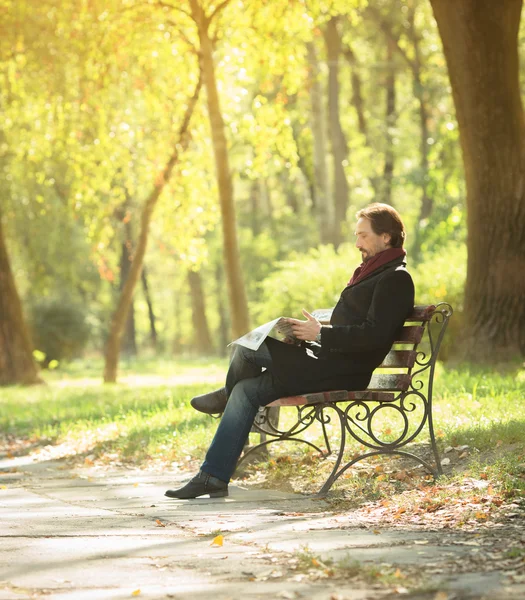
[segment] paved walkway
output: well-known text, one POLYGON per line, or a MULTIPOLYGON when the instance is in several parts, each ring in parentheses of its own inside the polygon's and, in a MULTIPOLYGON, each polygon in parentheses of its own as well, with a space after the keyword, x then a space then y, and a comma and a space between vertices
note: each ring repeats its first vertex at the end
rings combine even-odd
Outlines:
MULTIPOLYGON (((18 465, 18 471, 10 472, 17 463, 16 459, 0 460, 0 586, 0 600, 47 598, 54 600, 114 600, 126 598, 196 600, 295 598, 327 600, 368 600, 405 597, 438 600, 487 599, 525 599, 525 579, 522 575, 523 558, 510 557, 506 563, 491 563, 491 558, 510 526, 515 537, 517 524, 503 525, 495 531, 471 533, 385 528, 356 519, 352 513, 333 513, 327 502, 291 494, 231 486, 230 498, 185 501, 169 500, 163 496, 165 489, 182 483, 187 476, 162 475, 122 469, 105 473, 94 468, 71 471, 60 461, 18 465), (223 545, 211 545, 214 537, 223 535, 223 545), (387 581, 377 576, 376 569, 390 574, 387 581)), ((525 548, 525 532, 521 531, 521 542, 525 548)))

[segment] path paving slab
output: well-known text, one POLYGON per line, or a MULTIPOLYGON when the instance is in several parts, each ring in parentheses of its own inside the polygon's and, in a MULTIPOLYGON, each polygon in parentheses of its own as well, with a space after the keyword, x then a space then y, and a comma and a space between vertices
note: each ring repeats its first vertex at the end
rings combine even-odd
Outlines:
MULTIPOLYGON (((234 482, 227 498, 184 501, 165 498, 164 490, 181 485, 188 478, 186 474, 158 473, 128 469, 106 471, 96 468, 69 469, 61 460, 42 462, 17 460, 19 471, 5 473, 0 481, 0 600, 44 598, 52 600, 116 600, 132 598, 194 600, 258 599, 369 600, 406 597, 425 600, 516 600, 525 598, 525 578, 482 564, 490 560, 491 540, 477 533, 384 527, 351 513, 335 513, 325 500, 273 490, 249 489, 234 482), (394 580, 387 583, 365 576, 374 566, 394 574, 394 580), (355 572, 344 574, 338 564, 351 565, 355 572), (218 534, 224 536, 222 545, 212 544, 218 534)), ((2 460, 2 468, 11 469, 8 459, 2 460)))

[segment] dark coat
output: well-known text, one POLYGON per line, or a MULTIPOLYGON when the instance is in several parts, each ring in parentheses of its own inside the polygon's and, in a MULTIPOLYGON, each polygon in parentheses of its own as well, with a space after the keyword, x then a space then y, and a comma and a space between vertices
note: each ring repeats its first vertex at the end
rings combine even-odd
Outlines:
POLYGON ((366 278, 354 285, 345 287, 331 316, 331 327, 323 327, 321 331, 321 345, 304 341, 301 346, 288 345, 272 338, 266 339, 273 361, 272 371, 286 389, 289 395, 335 389, 357 390, 366 389, 374 369, 379 366, 390 349, 397 334, 414 305, 414 285, 403 258, 390 262, 374 271, 366 278))

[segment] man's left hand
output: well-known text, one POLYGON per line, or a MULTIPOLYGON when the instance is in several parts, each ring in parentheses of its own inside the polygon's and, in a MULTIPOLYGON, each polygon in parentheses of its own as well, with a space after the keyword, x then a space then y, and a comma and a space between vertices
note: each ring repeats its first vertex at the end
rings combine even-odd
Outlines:
POLYGON ((288 321, 292 327, 293 332, 295 337, 301 340, 314 340, 321 329, 321 323, 307 311, 303 308, 302 312, 307 320, 303 321, 291 318, 288 318, 288 321))

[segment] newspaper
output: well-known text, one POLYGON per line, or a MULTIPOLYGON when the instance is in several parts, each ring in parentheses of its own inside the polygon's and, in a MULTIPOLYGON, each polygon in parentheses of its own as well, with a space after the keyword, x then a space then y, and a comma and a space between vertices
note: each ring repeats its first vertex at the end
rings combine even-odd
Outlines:
POLYGON ((293 334, 292 328, 288 321, 288 319, 284 317, 279 317, 254 329, 248 333, 235 340, 231 344, 238 344, 255 351, 259 348, 268 335, 275 329, 280 334, 285 337, 291 338, 295 341, 298 341, 293 334))

